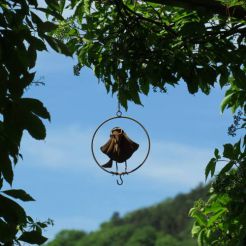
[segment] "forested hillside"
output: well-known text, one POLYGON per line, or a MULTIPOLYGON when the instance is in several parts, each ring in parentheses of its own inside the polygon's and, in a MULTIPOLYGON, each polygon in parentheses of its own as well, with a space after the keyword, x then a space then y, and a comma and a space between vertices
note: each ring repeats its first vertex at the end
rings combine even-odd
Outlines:
POLYGON ((193 205, 194 201, 200 198, 206 198, 207 192, 207 187, 200 186, 186 194, 180 194, 171 199, 167 199, 160 203, 151 207, 143 208, 120 217, 119 213, 115 212, 109 221, 102 224, 98 230, 93 232, 87 233, 83 231, 71 230, 64 230, 57 234, 54 240, 48 243, 47 246, 128 246, 192 246, 197 245, 196 241, 191 238, 191 232, 192 221, 188 216, 188 211, 193 205))

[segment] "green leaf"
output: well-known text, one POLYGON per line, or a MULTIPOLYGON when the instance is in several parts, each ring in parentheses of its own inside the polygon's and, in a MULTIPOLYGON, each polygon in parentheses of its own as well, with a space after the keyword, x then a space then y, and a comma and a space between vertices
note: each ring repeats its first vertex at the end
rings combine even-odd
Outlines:
POLYGON ((193 212, 192 217, 195 218, 199 225, 204 226, 208 225, 207 224, 207 219, 205 215, 201 212, 197 210, 193 212))
POLYGON ((241 139, 235 144, 234 145, 234 152, 233 150, 234 158, 237 159, 238 159, 238 157, 241 153, 241 148, 240 150, 241 143, 241 139))
POLYGON ((42 19, 35 13, 33 12, 31 12, 32 21, 36 24, 38 29, 39 29, 39 28, 43 23, 42 19))
POLYGON ((198 235, 199 231, 200 233, 201 227, 200 226, 194 225, 193 225, 191 233, 192 233, 192 237, 193 237, 197 235, 198 235))
POLYGON ((215 171, 216 165, 216 159, 214 158, 212 158, 207 165, 205 171, 205 179, 207 180, 209 173, 211 173, 211 177, 213 177, 215 171))
POLYGON ((72 54, 72 53, 66 45, 59 40, 49 36, 45 35, 44 34, 45 39, 51 47, 53 49, 57 52, 63 54, 67 56, 71 56, 72 54))
POLYGON ((25 115, 25 119, 24 124, 25 129, 27 130, 32 137, 38 140, 45 139, 46 135, 46 130, 44 125, 42 121, 35 115, 31 113, 32 114, 29 114, 25 115))
POLYGON ((221 87, 221 88, 229 82, 229 76, 230 74, 227 68, 228 67, 221 67, 221 71, 222 69, 219 82, 221 87))
POLYGON ((239 68, 241 67, 232 67, 232 72, 235 79, 234 83, 238 86, 238 88, 245 90, 246 90, 246 75, 244 71, 239 68))
POLYGON ((59 1, 55 0, 45 0, 46 4, 48 5, 49 9, 51 9, 59 11, 60 10, 59 1))
POLYGON ((6 190, 2 192, 6 194, 7 194, 7 195, 17 199, 19 199, 23 201, 35 201, 32 197, 23 190, 19 189, 12 189, 10 190, 6 190))
POLYGON ((33 230, 35 231, 25 232, 18 238, 18 240, 26 242, 30 244, 36 244, 40 245, 46 242, 47 240, 47 238, 43 236, 42 235, 40 231, 37 231, 33 230))
POLYGON ((198 91, 198 85, 197 81, 193 80, 187 80, 186 82, 187 84, 189 93, 194 94, 198 91))
POLYGON ((235 163, 234 161, 230 161, 229 163, 225 165, 219 173, 219 175, 222 175, 231 170, 231 169, 235 163))
POLYGON ((43 119, 48 119, 50 122, 50 115, 46 108, 44 106, 42 102, 36 99, 30 98, 21 98, 20 101, 21 106, 25 108, 27 110, 32 112, 40 117, 45 118, 43 119))
POLYGON ((231 100, 231 98, 233 94, 231 93, 229 94, 225 97, 224 98, 221 103, 220 108, 221 106, 221 112, 223 113, 226 107, 228 107, 228 105, 231 100))
POLYGON ((84 0, 84 7, 85 13, 89 15, 90 13, 90 8, 91 0, 84 0))
POLYGON ((193 215, 196 211, 197 209, 193 207, 193 208, 190 209, 188 215, 191 217, 193 217, 193 215))
POLYGON ((234 158, 234 149, 232 144, 227 144, 223 145, 224 147, 223 156, 227 158, 232 159, 234 158))
POLYGON ((1 218, 0 221, 0 241, 4 243, 11 242, 15 236, 17 232, 17 229, 15 224, 12 224, 4 222, 1 218))
POLYGON ((21 224, 26 222, 26 214, 23 208, 18 204, 12 200, 2 195, 0 195, 0 217, 3 217, 6 222, 10 223, 21 224))
POLYGON ((217 148, 214 150, 214 154, 217 160, 221 158, 221 156, 219 154, 219 150, 217 148))
POLYGON ((209 227, 216 221, 217 221, 220 216, 221 216, 227 211, 226 208, 224 208, 220 210, 219 211, 209 218, 208 223, 207 227, 208 226, 209 227))
POLYGON ((7 153, 3 153, 3 151, 0 156, 0 164, 1 162, 0 171, 1 171, 4 178, 10 185, 12 185, 13 179, 14 173, 13 175, 13 170, 11 161, 7 153))
POLYGON ((45 22, 43 22, 42 25, 41 25, 38 27, 39 31, 43 32, 41 33, 50 32, 56 30, 58 26, 55 24, 51 22, 47 21, 45 22))
POLYGON ((28 54, 29 60, 29 68, 33 68, 35 66, 37 58, 37 53, 35 49, 31 44, 28 48, 28 52, 27 50, 28 54))
POLYGON ((30 37, 28 37, 27 40, 30 45, 35 49, 39 51, 47 50, 45 43, 40 39, 32 36, 30 37))
POLYGON ((146 81, 147 82, 142 82, 140 85, 141 91, 146 95, 148 95, 150 87, 150 84, 146 81))
POLYGON ((197 243, 198 241, 198 246, 204 246, 204 242, 203 244, 204 240, 204 231, 205 233, 204 229, 202 230, 201 230, 198 236, 197 243))
POLYGON ((201 80, 200 78, 202 84, 206 84, 213 85, 216 80, 217 74, 216 70, 213 67, 209 66, 205 66, 204 68, 199 70, 199 75, 201 76, 201 80))
POLYGON ((38 10, 46 14, 46 15, 50 15, 58 19, 59 20, 63 20, 63 18, 60 14, 55 11, 51 9, 44 8, 38 7, 39 8, 35 8, 38 10))

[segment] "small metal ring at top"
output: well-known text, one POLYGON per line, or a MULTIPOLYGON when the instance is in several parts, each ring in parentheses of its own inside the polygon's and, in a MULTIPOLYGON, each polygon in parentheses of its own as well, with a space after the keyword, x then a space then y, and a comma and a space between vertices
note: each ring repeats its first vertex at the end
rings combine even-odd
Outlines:
POLYGON ((122 113, 119 109, 116 113, 117 118, 118 117, 121 117, 122 115, 122 113))

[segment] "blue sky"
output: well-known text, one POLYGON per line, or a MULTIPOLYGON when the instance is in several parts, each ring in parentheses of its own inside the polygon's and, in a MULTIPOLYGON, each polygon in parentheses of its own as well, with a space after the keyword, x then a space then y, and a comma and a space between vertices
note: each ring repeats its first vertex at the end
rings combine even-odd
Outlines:
MULTIPOLYGON (((35 218, 43 220, 50 218, 54 219, 56 225, 46 230, 46 235, 52 238, 60 229, 82 229, 88 231, 97 229, 102 222, 110 218, 113 212, 118 211, 123 215, 130 211, 157 203, 168 197, 172 197, 181 192, 187 192, 200 182, 204 182, 204 169, 213 152, 214 148, 233 140, 226 134, 228 126, 233 122, 229 111, 221 115, 219 106, 224 94, 219 88, 215 88, 208 97, 200 93, 194 96, 188 93, 185 84, 181 81, 179 86, 175 88, 168 88, 168 94, 156 93, 152 92, 149 96, 141 96, 144 107, 130 104, 128 112, 122 114, 136 118, 148 129, 151 139, 152 146, 149 158, 144 166, 134 173, 124 178, 124 183, 121 187, 116 184, 116 178, 100 169, 93 160, 90 149, 91 138, 94 131, 99 124, 106 119, 115 115, 117 104, 116 98, 107 93, 102 83, 98 83, 92 72, 88 69, 84 69, 79 77, 74 76, 72 67, 77 61, 49 52, 38 55, 37 78, 43 77, 46 86, 35 86, 26 91, 26 97, 34 97, 42 100, 50 112, 52 117, 51 123, 46 122, 47 130, 47 137, 45 141, 36 141, 26 133, 22 142, 21 152, 24 158, 15 168, 14 188, 23 188, 34 197, 37 201, 24 204, 29 214, 35 218)), ((130 123, 127 128, 131 133, 130 137, 139 142, 143 148, 135 155, 132 166, 143 157, 145 145, 144 136, 140 129, 134 131, 134 127, 130 123)), ((104 144, 108 137, 108 129, 104 128, 98 137, 96 147, 104 144)), ((98 157, 104 159, 98 150, 98 157)))

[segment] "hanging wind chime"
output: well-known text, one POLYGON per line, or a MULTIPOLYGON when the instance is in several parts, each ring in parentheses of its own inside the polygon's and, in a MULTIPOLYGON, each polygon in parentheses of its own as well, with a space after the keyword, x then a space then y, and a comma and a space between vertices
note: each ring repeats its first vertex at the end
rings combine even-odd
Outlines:
POLYGON ((133 118, 127 116, 123 116, 120 107, 119 97, 120 87, 120 80, 118 80, 118 111, 116 112, 116 116, 110 118, 104 121, 98 126, 93 135, 91 143, 91 147, 92 155, 95 161, 100 168, 105 171, 113 175, 119 176, 120 181, 116 180, 118 185, 122 185, 123 181, 122 176, 127 175, 135 171, 141 167, 145 162, 149 156, 150 148, 150 138, 148 133, 146 129, 140 122, 133 118), (94 144, 95 138, 100 129, 106 124, 111 121, 117 120, 116 119, 120 120, 125 119, 130 121, 139 126, 144 132, 147 138, 147 151, 145 156, 142 162, 136 164, 135 168, 129 169, 127 162, 132 156, 138 150, 140 145, 130 138, 127 134, 127 129, 122 129, 124 128, 118 126, 111 129, 108 141, 99 148, 103 154, 107 155, 109 159, 106 164, 100 163, 96 157, 94 149, 94 144), (119 171, 118 164, 124 164, 124 171, 119 171), (113 170, 115 162, 115 170, 113 170))

